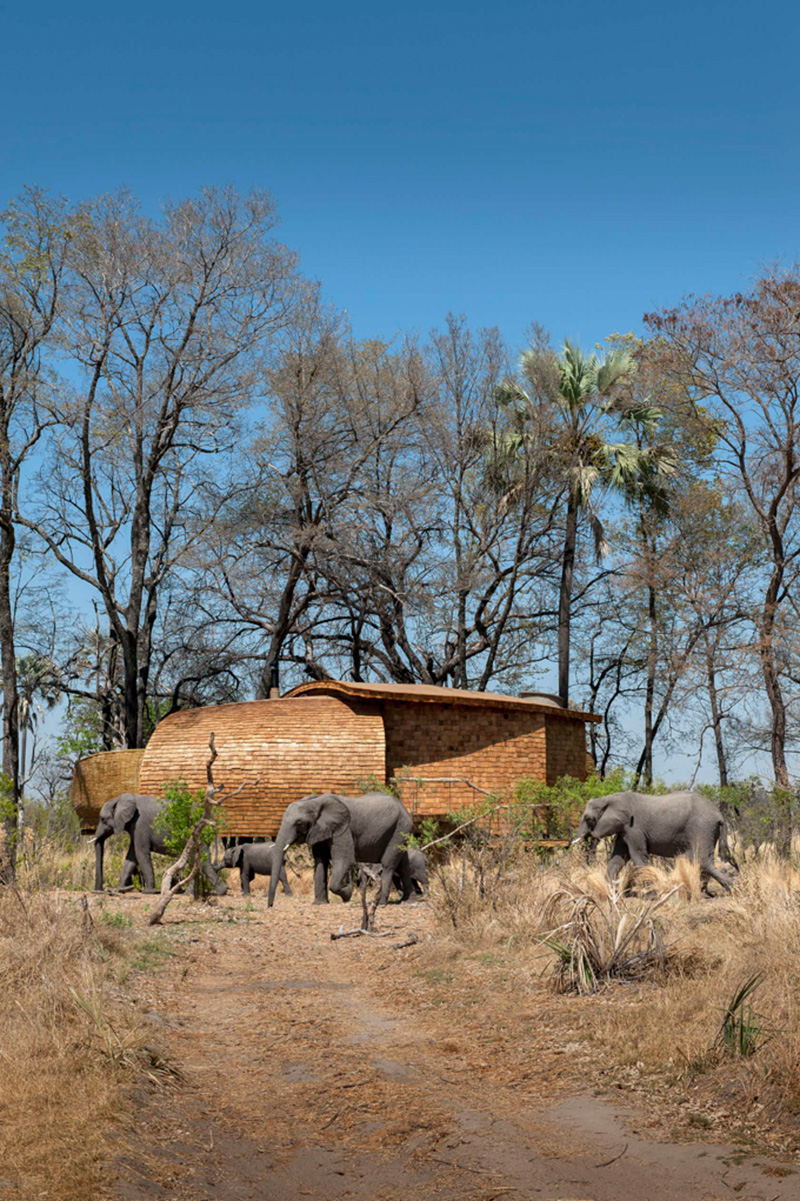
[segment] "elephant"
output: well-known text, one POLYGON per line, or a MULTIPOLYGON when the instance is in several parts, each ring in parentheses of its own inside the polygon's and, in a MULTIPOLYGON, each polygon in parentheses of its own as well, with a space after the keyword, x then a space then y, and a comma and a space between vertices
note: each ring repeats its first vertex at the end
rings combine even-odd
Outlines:
MULTIPOLYGON (((429 885, 429 876, 426 856, 419 847, 407 847, 407 854, 411 881, 415 892, 424 897, 427 893, 429 885)), ((403 893, 402 874, 401 870, 396 870, 393 877, 393 886, 403 893)))
MULTIPOLYGON (((273 842, 261 842, 230 847, 226 850, 221 866, 225 868, 237 868, 240 873, 242 895, 249 895, 253 876, 257 874, 269 876, 271 873, 273 842)), ((292 896, 293 894, 288 882, 285 868, 281 869, 280 879, 285 895, 292 896)))
POLYGON ((379 863, 383 869, 380 902, 386 905, 394 873, 400 871, 403 899, 407 901, 413 892, 408 856, 404 849, 405 838, 414 829, 411 816, 397 797, 377 792, 354 797, 330 793, 307 796, 290 803, 284 813, 274 848, 268 906, 272 907, 287 847, 303 839, 311 848, 314 860, 314 904, 328 903, 328 887, 345 901, 350 899, 353 887, 345 881, 355 863, 379 863))
POLYGON ((683 854, 700 863, 701 871, 729 890, 732 884, 714 865, 715 847, 719 844, 720 854, 736 866, 728 846, 725 819, 717 805, 699 792, 678 791, 658 796, 625 791, 590 800, 585 809, 573 844, 589 838, 595 841, 614 835, 614 842, 608 866, 608 878, 614 879, 624 864, 630 860, 635 866, 646 866, 650 855, 672 857, 683 854))
MULTIPOLYGON (((130 836, 130 842, 122 870, 119 887, 128 887, 136 870, 140 871, 144 884, 144 893, 156 892, 151 853, 170 854, 164 841, 169 834, 159 827, 157 820, 167 802, 159 797, 124 793, 106 802, 101 809, 94 839, 96 860, 95 865, 95 891, 103 891, 103 862, 105 841, 112 835, 126 830, 130 836)), ((227 889, 208 863, 204 863, 202 869, 218 895, 224 895, 227 889)))

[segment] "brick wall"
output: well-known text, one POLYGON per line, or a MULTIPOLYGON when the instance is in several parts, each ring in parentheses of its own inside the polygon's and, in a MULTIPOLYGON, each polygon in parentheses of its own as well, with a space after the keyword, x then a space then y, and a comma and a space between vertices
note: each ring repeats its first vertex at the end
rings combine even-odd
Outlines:
POLYGON ((585 730, 582 720, 552 717, 545 713, 469 705, 427 703, 411 704, 386 700, 382 702, 386 740, 386 768, 388 777, 409 776, 401 785, 402 799, 415 816, 443 816, 448 812, 476 802, 482 795, 464 783, 417 783, 419 777, 462 777, 488 792, 497 792, 521 777, 530 776, 551 783, 567 772, 583 779, 586 773, 585 730))
POLYGON ((577 721, 554 715, 546 717, 546 784, 554 784, 561 776, 568 775, 581 780, 585 779, 588 773, 585 727, 583 721, 577 721))

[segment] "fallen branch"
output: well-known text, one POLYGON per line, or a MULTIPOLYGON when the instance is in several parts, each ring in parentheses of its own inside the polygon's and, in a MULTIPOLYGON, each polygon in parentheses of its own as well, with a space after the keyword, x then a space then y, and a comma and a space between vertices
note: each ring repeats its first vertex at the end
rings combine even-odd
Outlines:
POLYGON ((346 930, 341 929, 336 932, 332 932, 330 936, 332 940, 335 940, 348 937, 366 936, 374 938, 383 938, 396 935, 398 931, 393 929, 382 932, 376 932, 359 928, 346 930))
POLYGON ((392 945, 391 949, 402 949, 409 946, 414 945, 419 941, 417 935, 412 932, 409 932, 404 941, 392 945))

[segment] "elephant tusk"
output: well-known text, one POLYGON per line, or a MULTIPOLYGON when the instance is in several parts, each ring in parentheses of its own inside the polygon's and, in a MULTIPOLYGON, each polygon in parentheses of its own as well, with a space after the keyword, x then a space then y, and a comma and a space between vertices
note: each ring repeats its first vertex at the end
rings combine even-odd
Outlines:
POLYGON ((571 846, 572 846, 584 840, 581 836, 577 836, 571 840, 570 845, 571 846))

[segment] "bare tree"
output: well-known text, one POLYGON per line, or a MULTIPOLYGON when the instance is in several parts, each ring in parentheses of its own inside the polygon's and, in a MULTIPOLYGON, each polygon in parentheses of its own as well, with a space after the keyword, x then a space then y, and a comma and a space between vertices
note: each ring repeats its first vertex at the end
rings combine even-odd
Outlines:
POLYGON ((298 287, 294 257, 272 237, 276 219, 271 198, 257 192, 243 198, 230 191, 205 190, 195 199, 166 206, 159 223, 143 218, 129 195, 120 192, 91 204, 72 243, 60 335, 80 381, 51 408, 58 427, 49 441, 50 457, 42 474, 38 515, 21 520, 38 534, 59 564, 98 596, 120 657, 126 746, 142 746, 152 655, 152 636, 163 583, 180 567, 190 540, 202 537, 216 515, 206 502, 225 457, 237 447, 239 413, 252 401, 258 381, 256 355, 263 355, 271 337, 290 321, 298 287))
POLYGON ((418 354, 413 344, 391 354, 377 343, 363 348, 353 367, 352 393, 359 398, 360 444, 370 451, 361 457, 334 541, 327 547, 324 564, 328 602, 313 637, 341 663, 349 660, 352 676, 485 689, 491 680, 529 679, 541 622, 542 571, 553 566, 548 535, 553 504, 546 504, 547 457, 541 442, 530 441, 517 459, 512 481, 497 479, 506 466, 503 447, 508 415, 497 402, 497 385, 507 365, 505 349, 496 330, 472 332, 463 317, 450 316, 418 354))
POLYGON ((52 378, 46 364, 46 348, 57 318, 66 256, 76 217, 63 202, 52 200, 39 190, 29 189, 3 215, 5 237, 0 256, 0 657, 2 664, 3 739, 2 766, 10 795, 3 807, 2 824, 6 834, 0 852, 0 883, 13 875, 15 831, 20 800, 19 711, 12 576, 17 542, 16 530, 21 470, 39 443, 47 423, 47 401, 52 378))
POLYGON ((800 267, 764 271, 748 293, 724 298, 689 298, 676 308, 646 315, 645 320, 662 341, 662 370, 678 381, 686 393, 687 414, 716 441, 717 466, 754 517, 767 559, 759 599, 752 612, 764 688, 770 712, 770 748, 775 781, 788 788, 789 776, 786 757, 787 711, 784 689, 787 682, 781 638, 781 613, 797 583, 800 560, 800 528, 797 505, 797 484, 800 471, 798 452, 800 424, 800 267))

